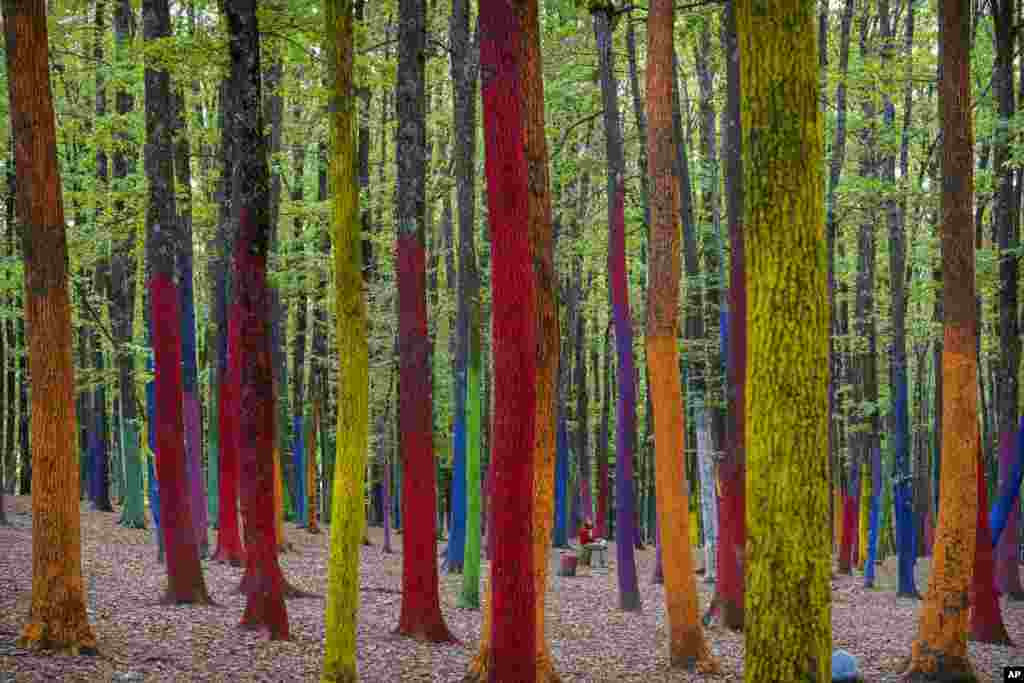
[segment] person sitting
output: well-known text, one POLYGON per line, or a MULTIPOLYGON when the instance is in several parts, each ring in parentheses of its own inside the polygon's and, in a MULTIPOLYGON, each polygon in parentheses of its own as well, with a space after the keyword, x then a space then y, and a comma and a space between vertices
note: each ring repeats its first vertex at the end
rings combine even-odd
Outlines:
POLYGON ((595 540, 593 533, 593 526, 590 519, 586 519, 579 532, 579 542, 582 548, 591 543, 595 540))

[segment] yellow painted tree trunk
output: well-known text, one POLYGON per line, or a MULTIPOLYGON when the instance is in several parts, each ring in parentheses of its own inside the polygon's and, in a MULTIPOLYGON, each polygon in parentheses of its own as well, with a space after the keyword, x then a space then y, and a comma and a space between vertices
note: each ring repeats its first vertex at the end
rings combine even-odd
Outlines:
POLYGON ((648 368, 654 415, 657 518, 664 529, 672 531, 660 535, 666 604, 669 624, 670 666, 692 668, 696 665, 704 672, 717 671, 719 667, 705 641, 699 614, 699 604, 691 553, 691 531, 685 468, 681 467, 680 454, 684 452, 684 406, 677 345, 680 273, 679 191, 673 172, 674 150, 672 120, 673 0, 651 0, 648 15, 648 47, 646 81, 648 128, 647 151, 650 177, 651 257, 649 262, 648 307, 646 342, 648 368))
POLYGON ((830 528, 828 466, 828 385, 829 319, 823 178, 823 144, 815 4, 799 0, 739 0, 736 5, 740 51, 744 172, 749 344, 745 434, 748 463, 746 519, 745 680, 749 683, 776 681, 831 680, 830 528))
MULTIPOLYGON (((539 36, 538 0, 515 0, 518 4, 524 37, 523 86, 525 97, 525 148, 530 170, 529 225, 536 281, 536 306, 539 330, 538 335, 535 438, 533 468, 533 567, 536 605, 537 683, 555 683, 560 680, 548 652, 544 627, 547 572, 554 512, 555 422, 556 379, 560 345, 554 265, 551 201, 545 133, 543 80, 539 36)), ((479 650, 465 680, 482 682, 487 680, 491 623, 491 606, 490 581, 488 577, 484 590, 483 619, 479 650)))
POLYGON ((920 615, 920 631, 912 647, 908 681, 942 680, 971 681, 976 679, 968 657, 967 641, 970 625, 970 595, 975 557, 977 510, 977 475, 975 459, 978 441, 977 356, 978 315, 975 286, 973 204, 973 138, 970 84, 971 5, 967 0, 948 0, 941 5, 942 75, 939 88, 942 135, 942 207, 941 245, 944 322, 942 361, 942 430, 939 515, 933 551, 932 573, 920 615))
POLYGON ((353 136, 353 21, 351 0, 324 0, 330 91, 331 150, 330 171, 334 202, 332 218, 334 243, 337 314, 336 334, 339 353, 337 443, 332 499, 331 542, 326 619, 326 643, 322 682, 356 682, 356 628, 359 600, 359 558, 365 523, 364 490, 368 436, 368 344, 366 334, 367 317, 363 291, 360 225, 357 214, 358 194, 354 173, 355 150, 353 136))
POLYGON ((96 641, 87 618, 81 568, 81 545, 79 511, 79 463, 71 325, 71 310, 67 288, 68 255, 58 162, 54 111, 49 76, 46 6, 43 0, 3 0, 3 10, 10 111, 13 132, 17 212, 23 238, 25 307, 30 385, 30 441, 32 445, 32 591, 29 618, 19 641, 20 647, 61 649, 76 654, 96 651, 96 641))

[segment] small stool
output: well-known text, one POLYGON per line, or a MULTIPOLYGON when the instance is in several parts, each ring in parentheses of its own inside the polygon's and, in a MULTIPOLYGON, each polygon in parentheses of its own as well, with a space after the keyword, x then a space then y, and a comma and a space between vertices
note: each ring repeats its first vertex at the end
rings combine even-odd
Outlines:
POLYGON ((573 577, 576 575, 576 571, 578 559, 576 555, 572 553, 566 553, 561 555, 560 560, 559 575, 565 577, 573 577))
POLYGON ((586 547, 590 554, 590 566, 595 569, 607 569, 607 546, 604 544, 594 543, 596 544, 589 544, 586 547))

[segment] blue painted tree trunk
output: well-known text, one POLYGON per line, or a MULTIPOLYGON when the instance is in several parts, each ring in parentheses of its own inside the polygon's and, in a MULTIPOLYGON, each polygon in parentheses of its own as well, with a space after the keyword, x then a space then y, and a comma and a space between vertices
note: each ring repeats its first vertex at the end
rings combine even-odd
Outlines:
POLYGON ((1001 534, 1006 527, 1010 512, 1017 503, 1018 497, 1024 476, 1024 415, 1020 421, 1020 430, 1018 434, 1017 453, 1017 459, 1008 477, 1000 488, 999 497, 993 506, 991 513, 991 530, 993 547, 998 545, 1001 534))
POLYGON ((894 369, 894 398, 895 418, 894 433, 895 465, 894 488, 897 553, 898 551, 898 581, 897 594, 901 596, 918 596, 914 574, 917 553, 916 542, 916 528, 912 500, 908 429, 908 392, 905 366, 897 365, 894 369))
POLYGON ((881 456, 879 447, 875 446, 872 450, 872 473, 868 546, 865 564, 865 588, 873 588, 875 579, 875 567, 878 545, 881 510, 881 456))
POLYGON ((558 425, 556 437, 555 501, 554 510, 555 516, 552 537, 552 546, 560 548, 568 547, 567 495, 568 473, 568 454, 565 424, 564 412, 560 406, 558 412, 558 425))
POLYGON ((306 499, 306 489, 304 439, 304 419, 302 415, 295 415, 293 419, 293 445, 294 487, 295 494, 294 503, 296 523, 300 528, 305 527, 308 522, 306 499))
POLYGON ((448 572, 461 573, 463 569, 466 533, 466 470, 465 405, 465 382, 460 380, 461 388, 456 386, 456 416, 453 437, 453 455, 451 489, 451 497, 449 507, 450 520, 449 525, 449 539, 447 548, 446 565, 448 572))

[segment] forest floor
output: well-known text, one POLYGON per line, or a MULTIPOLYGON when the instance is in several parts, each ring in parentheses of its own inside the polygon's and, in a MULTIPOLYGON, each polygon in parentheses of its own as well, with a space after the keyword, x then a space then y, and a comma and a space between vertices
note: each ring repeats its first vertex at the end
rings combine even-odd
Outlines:
MULTIPOLYGON (((126 530, 117 525, 118 514, 92 512, 83 504, 82 547, 89 616, 98 640, 99 656, 36 655, 14 645, 28 612, 31 586, 31 503, 26 496, 4 500, 14 527, 0 528, 0 683, 49 682, 317 681, 322 666, 328 549, 328 534, 313 535, 286 523, 286 535, 295 550, 281 556, 284 571, 291 583, 320 597, 288 601, 291 642, 269 642, 264 635, 237 628, 245 598, 236 592, 242 569, 205 561, 206 581, 217 607, 159 606, 165 583, 165 568, 157 562, 152 530, 126 530)), ((600 576, 583 567, 575 578, 554 576, 559 552, 552 549, 549 568, 547 637, 556 668, 565 682, 630 681, 699 681, 703 676, 668 670, 663 586, 652 584, 653 547, 637 553, 643 609, 639 614, 618 611, 614 547, 609 550, 610 573, 600 576)), ((441 573, 442 611, 458 643, 439 645, 411 641, 391 634, 398 621, 401 597, 401 534, 391 537, 395 553, 382 553, 383 529, 370 528, 371 545, 361 548, 361 602, 358 631, 360 679, 369 683, 400 681, 460 681, 478 644, 482 613, 455 607, 462 576, 441 573)), ((898 667, 917 632, 918 601, 896 597, 892 590, 864 590, 860 575, 833 580, 833 644, 857 656, 866 681, 896 681, 898 667)), ((1002 680, 1002 666, 1024 663, 1024 603, 1003 601, 1003 617, 1015 647, 970 643, 970 656, 979 672, 993 682, 1002 680)), ((719 680, 742 681, 743 635, 712 626, 707 636, 724 669, 719 680)), ((706 608, 713 588, 698 577, 702 609, 706 608)), ((920 563, 918 588, 925 590, 927 562, 920 563)))

